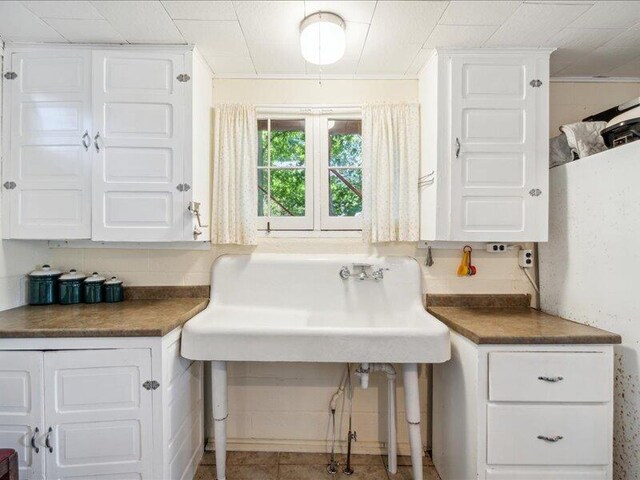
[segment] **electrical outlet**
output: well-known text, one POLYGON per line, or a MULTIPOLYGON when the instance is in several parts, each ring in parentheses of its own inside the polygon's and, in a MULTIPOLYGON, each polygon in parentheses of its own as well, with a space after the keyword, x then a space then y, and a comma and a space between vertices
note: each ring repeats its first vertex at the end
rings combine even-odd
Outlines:
POLYGON ((487 252, 494 253, 503 253, 508 251, 508 247, 506 244, 496 243, 487 243, 486 248, 487 252))
POLYGON ((524 249, 519 251, 518 260, 520 267, 527 268, 532 268, 534 265, 534 257, 533 250, 529 249, 524 249))

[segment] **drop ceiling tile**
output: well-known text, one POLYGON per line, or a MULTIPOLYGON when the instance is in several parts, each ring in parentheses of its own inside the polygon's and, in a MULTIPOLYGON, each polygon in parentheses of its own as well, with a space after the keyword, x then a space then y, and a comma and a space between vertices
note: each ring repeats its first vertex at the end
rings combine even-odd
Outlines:
POLYGON ((573 28, 628 28, 640 22, 640 2, 634 1, 619 2, 613 1, 599 1, 585 13, 572 22, 570 26, 573 28))
POLYGON ((177 44, 186 43, 161 3, 157 1, 94 1, 93 4, 98 10, 129 43, 144 43, 177 44))
POLYGON ((23 2, 27 8, 41 18, 56 18, 79 19, 102 19, 100 13, 93 7, 89 1, 27 1, 23 2))
POLYGON ((191 0, 169 1, 164 0, 162 3, 171 17, 171 18, 176 19, 203 20, 236 20, 236 16, 232 1, 189 1, 191 0))
MULTIPOLYGON (((609 72, 609 75, 615 77, 640 77, 640 58, 632 61, 615 68, 609 72)), ((637 93, 640 95, 640 92, 637 93)))
POLYGON ((451 25, 436 25, 436 26, 427 40, 423 48, 429 49, 439 47, 481 47, 491 36, 497 30, 498 26, 485 26, 459 25, 455 26, 451 25))
POLYGON ((376 1, 349 1, 351 0, 337 1, 305 1, 305 17, 318 11, 331 12, 341 16, 347 22, 370 23, 376 6, 376 1))
POLYGON ((611 50, 600 48, 576 61, 561 71, 563 76, 590 76, 609 75, 612 70, 617 69, 634 60, 638 57, 638 52, 630 49, 626 50, 611 50))
POLYGON ((35 42, 65 42, 65 39, 32 12, 19 2, 15 1, 4 1, 0 3, 0 37, 4 40, 20 42, 20 41, 35 42))
POLYGON ((304 1, 272 1, 268 2, 254 1, 240 1, 235 3, 237 15, 246 38, 249 43, 285 44, 290 43, 298 44, 299 38, 299 24, 304 18, 304 1))
POLYGON ((368 30, 368 25, 361 23, 346 22, 346 44, 345 57, 354 57, 359 58, 363 50, 368 30))
POLYGON ((610 41, 625 31, 621 29, 582 29, 566 28, 557 33, 544 43, 545 46, 558 48, 551 56, 557 60, 574 61, 581 56, 586 54, 596 49, 610 41))
POLYGON ((415 75, 419 74, 421 70, 431 56, 435 51, 432 49, 421 49, 418 53, 409 68, 406 72, 407 75, 415 75))
POLYGON ((215 75, 230 75, 234 74, 251 75, 256 73, 252 61, 250 57, 234 56, 213 56, 205 55, 205 58, 215 75))
POLYGON ((503 47, 528 46, 541 46, 551 37, 557 33, 590 8, 588 4, 554 4, 524 3, 516 11, 495 33, 484 46, 503 47))
POLYGON ((622 32, 622 33, 603 45, 602 47, 610 50, 627 49, 633 49, 637 50, 640 56, 640 29, 636 28, 632 28, 627 30, 622 32))
POLYGON ((263 42, 249 46, 254 64, 257 74, 305 74, 305 62, 300 51, 298 44, 293 44, 289 43, 283 44, 272 44, 263 42))
POLYGON ((359 74, 377 74, 404 75, 411 66, 421 49, 421 44, 391 44, 381 45, 374 47, 367 41, 357 72, 359 74))
POLYGON ((126 43, 122 37, 112 26, 109 22, 103 19, 67 19, 60 18, 56 19, 46 19, 51 26, 68 40, 75 43, 126 43))
POLYGON ((375 45, 383 45, 388 43, 403 44, 423 44, 437 23, 448 3, 440 1, 395 1, 393 2, 379 2, 374 14, 367 43, 371 40, 375 45))
POLYGON ((175 20, 174 22, 182 34, 183 38, 190 44, 196 44, 203 54, 213 56, 231 56, 236 55, 248 57, 249 53, 241 28, 237 21, 210 21, 188 20, 175 20))
POLYGON ((571 65, 571 62, 559 60, 554 60, 554 58, 552 54, 550 65, 550 72, 551 76, 563 76, 561 72, 566 68, 571 65))
MULTIPOLYGON (((333 64, 322 66, 321 75, 355 75, 358 67, 359 61, 359 57, 346 57, 333 64)), ((318 78, 319 72, 319 66, 307 62, 306 67, 306 74, 313 78, 318 78)))
POLYGON ((438 23, 445 25, 489 25, 498 26, 505 22, 516 10, 521 3, 520 1, 451 1, 438 23))

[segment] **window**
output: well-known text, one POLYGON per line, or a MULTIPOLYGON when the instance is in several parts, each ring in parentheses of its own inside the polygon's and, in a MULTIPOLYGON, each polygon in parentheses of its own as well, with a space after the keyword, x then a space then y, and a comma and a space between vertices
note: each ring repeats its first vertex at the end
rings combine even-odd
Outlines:
POLYGON ((259 226, 260 230, 293 230, 308 231, 361 230, 362 193, 361 124, 359 113, 333 110, 329 113, 322 111, 315 112, 307 109, 303 115, 282 111, 259 115, 258 124, 259 146, 257 163, 258 175, 258 210, 259 226))

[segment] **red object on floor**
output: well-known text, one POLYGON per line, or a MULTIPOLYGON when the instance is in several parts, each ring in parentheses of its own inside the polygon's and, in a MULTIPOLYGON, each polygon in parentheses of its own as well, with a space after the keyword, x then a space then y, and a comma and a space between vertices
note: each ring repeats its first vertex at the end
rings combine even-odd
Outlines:
POLYGON ((15 450, 9 449, 0 449, 0 480, 18 480, 18 456, 15 450))

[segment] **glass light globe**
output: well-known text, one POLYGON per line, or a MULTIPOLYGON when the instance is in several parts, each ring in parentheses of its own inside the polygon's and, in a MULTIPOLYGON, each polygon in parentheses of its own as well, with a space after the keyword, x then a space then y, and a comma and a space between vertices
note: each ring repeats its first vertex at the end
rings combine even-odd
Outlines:
POLYGON ((304 58, 309 62, 318 65, 325 65, 335 63, 343 57, 346 45, 345 24, 342 18, 332 13, 318 12, 307 17, 303 20, 300 26, 300 37, 301 51, 304 58))

